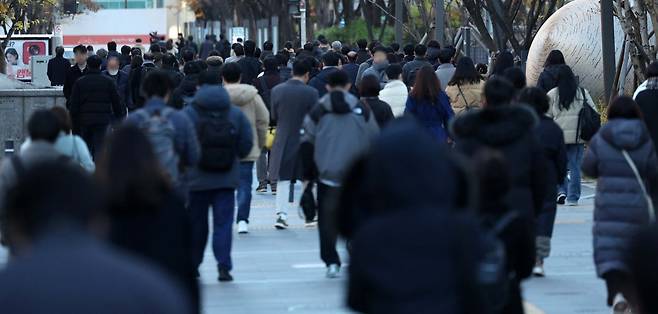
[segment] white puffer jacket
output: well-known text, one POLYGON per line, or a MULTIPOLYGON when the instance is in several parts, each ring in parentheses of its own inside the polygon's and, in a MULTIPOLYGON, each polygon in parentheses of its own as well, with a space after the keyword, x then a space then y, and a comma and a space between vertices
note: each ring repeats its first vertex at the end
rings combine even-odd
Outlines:
POLYGON ((580 112, 586 100, 587 104, 596 110, 596 104, 591 97, 588 91, 584 88, 580 87, 568 110, 561 108, 560 104, 558 88, 556 87, 548 92, 548 96, 550 100, 550 108, 547 114, 550 117, 563 129, 565 144, 581 144, 585 142, 578 137, 578 122, 580 112), (583 98, 583 91, 585 96, 583 98))

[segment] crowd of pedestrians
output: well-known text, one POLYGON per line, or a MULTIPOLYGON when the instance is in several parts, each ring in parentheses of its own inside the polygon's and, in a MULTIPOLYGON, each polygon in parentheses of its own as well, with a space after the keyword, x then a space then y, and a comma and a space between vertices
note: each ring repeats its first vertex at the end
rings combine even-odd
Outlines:
POLYGON ((288 216, 302 208, 306 227, 318 227, 320 254, 328 278, 340 277, 342 261, 337 249, 339 235, 346 240, 350 259, 347 305, 363 313, 524 313, 521 283, 531 276, 545 277, 544 262, 549 257, 558 205, 578 206, 581 196, 581 173, 598 180, 594 208, 594 257, 598 276, 606 281, 609 305, 615 313, 654 313, 658 310, 649 290, 658 284, 649 263, 657 260, 654 203, 658 196, 656 93, 658 89, 658 62, 648 66, 647 78, 633 97, 616 97, 606 109, 607 123, 601 127, 600 108, 558 51, 550 52, 536 87, 530 87, 512 52, 499 52, 490 69, 435 41, 403 47, 359 40, 353 47, 337 41, 330 44, 324 36, 295 50, 290 42, 279 52, 267 41, 260 50, 251 39, 235 43, 210 35, 199 45, 181 35, 175 41, 120 48, 112 42, 92 55, 85 45, 74 47, 74 64, 64 62, 62 48, 49 64, 48 75, 54 85, 63 85, 66 107, 35 111, 28 124, 29 137, 16 155, 5 157, 0 166, 0 233, 12 259, 0 276, 0 303, 16 308, 24 304, 54 312, 71 311, 70 303, 89 313, 198 313, 200 309, 198 275, 209 236, 220 282, 233 281, 231 252, 233 233, 248 234, 253 185, 256 192, 274 194, 272 223, 279 231, 289 228, 288 216), (37 292, 19 280, 27 274, 44 283, 37 292), (72 296, 63 292, 84 294, 86 302, 62 302, 72 296), (49 281, 67 282, 64 291, 45 284, 49 281), (92 300, 102 300, 113 307, 101 308, 92 300))

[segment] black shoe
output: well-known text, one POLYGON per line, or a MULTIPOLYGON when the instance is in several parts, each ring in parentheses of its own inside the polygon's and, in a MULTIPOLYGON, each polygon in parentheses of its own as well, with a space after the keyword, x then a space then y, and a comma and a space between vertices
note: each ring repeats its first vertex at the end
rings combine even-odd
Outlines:
POLYGON ((559 194, 557 198, 557 204, 560 205, 564 205, 566 202, 567 196, 564 194, 559 194))
POLYGON ((272 195, 276 195, 277 193, 277 184, 275 183, 276 184, 271 184, 270 187, 271 187, 272 195))
POLYGON ((267 183, 259 183, 259 184, 256 190, 257 193, 266 193, 267 191, 267 183))
POLYGON ((233 278, 228 270, 224 270, 220 269, 219 272, 218 281, 223 282, 229 282, 233 281, 233 278))

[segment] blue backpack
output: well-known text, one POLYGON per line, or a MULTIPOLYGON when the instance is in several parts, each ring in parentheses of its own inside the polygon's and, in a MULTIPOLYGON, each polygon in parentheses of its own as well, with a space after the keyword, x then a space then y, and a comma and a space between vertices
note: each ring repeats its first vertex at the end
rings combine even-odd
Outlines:
POLYGON ((179 177, 179 157, 175 150, 175 135, 176 131, 174 126, 169 117, 177 111, 170 108, 164 108, 160 110, 157 110, 151 114, 145 110, 139 110, 133 114, 138 115, 141 119, 138 127, 143 130, 151 142, 154 152, 158 158, 163 169, 169 175, 172 182, 177 182, 179 177))

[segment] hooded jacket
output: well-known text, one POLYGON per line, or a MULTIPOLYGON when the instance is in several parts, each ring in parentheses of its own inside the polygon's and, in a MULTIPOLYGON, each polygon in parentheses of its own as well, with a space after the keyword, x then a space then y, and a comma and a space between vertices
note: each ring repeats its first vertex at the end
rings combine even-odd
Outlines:
POLYGON ((247 118, 250 124, 253 137, 253 146, 248 156, 241 161, 256 161, 260 156, 261 150, 265 145, 269 122, 269 112, 255 87, 251 85, 241 84, 225 84, 224 87, 228 93, 232 104, 238 107, 247 118))
POLYGON ((451 129, 456 143, 456 149, 467 156, 473 156, 480 150, 484 148, 497 150, 503 154, 509 166, 511 187, 505 199, 508 208, 516 210, 528 218, 534 217, 542 211, 546 189, 545 170, 546 164, 543 149, 538 140, 534 131, 538 123, 538 119, 533 111, 523 106, 512 106, 509 105, 470 111, 458 117, 453 121, 451 129))
MULTIPOLYGON (((239 168, 239 160, 248 156, 253 146, 253 137, 250 124, 246 116, 242 113, 240 109, 231 105, 229 95, 223 87, 219 86, 204 85, 197 92, 193 101, 193 105, 187 107, 183 110, 188 116, 198 130, 201 118, 211 112, 220 112, 228 114, 228 118, 235 128, 237 132, 237 138, 236 157, 233 167, 228 172, 206 172, 200 169, 196 166, 191 168, 186 175, 187 186, 190 191, 205 191, 219 189, 234 189, 238 187, 240 175, 239 168)), ((203 154, 203 147, 200 152, 203 154)))
POLYGON ((580 112, 586 101, 588 105, 596 110, 595 103, 592 99, 588 91, 579 87, 574 99, 570 105, 568 110, 561 108, 560 103, 559 91, 557 87, 549 91, 548 94, 550 101, 550 108, 548 112, 548 116, 554 119, 557 124, 561 127, 564 133, 564 139, 566 144, 581 144, 585 142, 578 137, 578 122, 580 112), (584 91, 585 98, 580 90, 584 91))
POLYGON ((639 120, 613 119, 603 126, 590 142, 582 164, 582 169, 585 174, 594 178, 598 178, 594 210, 594 223, 593 232, 594 258, 598 275, 602 276, 613 270, 629 271, 625 262, 627 256, 626 251, 628 243, 634 234, 649 223, 648 204, 640 185, 636 178, 632 169, 623 156, 621 150, 626 150, 629 154, 636 166, 655 204, 658 194, 658 161, 653 143, 643 122, 639 120))
POLYGON ((302 138, 304 167, 308 169, 310 164, 316 164, 319 181, 326 185, 336 187, 341 185, 344 176, 354 159, 362 153, 368 150, 372 138, 379 133, 379 128, 372 112, 363 106, 356 97, 344 91, 334 91, 321 98, 318 103, 304 121, 302 138))
POLYGON ((404 113, 405 107, 409 92, 406 85, 400 80, 390 80, 384 87, 380 92, 379 97, 380 99, 390 105, 391 108, 395 117, 401 117, 404 113))

